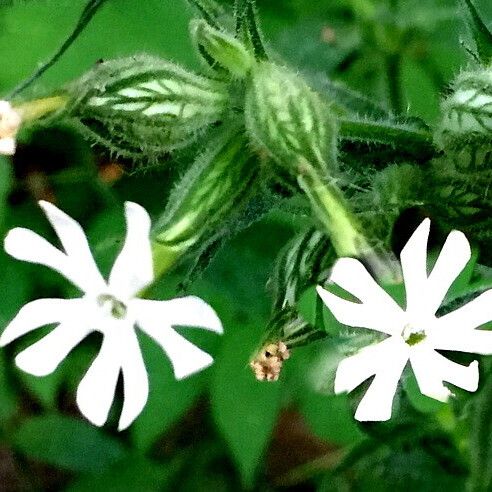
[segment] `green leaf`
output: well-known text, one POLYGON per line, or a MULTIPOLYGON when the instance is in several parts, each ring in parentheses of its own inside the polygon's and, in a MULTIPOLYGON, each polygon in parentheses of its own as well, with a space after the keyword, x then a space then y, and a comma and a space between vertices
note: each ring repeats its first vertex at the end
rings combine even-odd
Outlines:
POLYGON ((254 485, 255 477, 274 426, 279 408, 281 386, 277 383, 263 383, 257 382, 247 364, 251 353, 261 335, 258 328, 262 326, 260 322, 256 324, 245 324, 234 327, 234 331, 229 332, 217 360, 211 390, 213 416, 221 433, 230 447, 234 459, 238 467, 244 487, 250 488, 254 485))
POLYGON ((402 380, 403 387, 412 406, 417 410, 424 413, 435 413, 443 409, 447 404, 423 395, 420 390, 413 371, 409 371, 402 380))
POLYGON ((351 445, 360 441, 364 436, 357 426, 353 417, 345 395, 324 395, 318 394, 312 391, 304 391, 300 396, 299 407, 306 421, 313 431, 320 437, 328 442, 343 445, 351 445))
POLYGON ((492 486, 492 378, 489 373, 488 378, 480 392, 474 399, 472 419, 471 424, 470 447, 471 474, 469 480, 469 490, 473 492, 483 492, 491 490, 492 486))
POLYGON ((131 492, 135 491, 156 492, 163 490, 167 490, 169 480, 174 470, 166 466, 155 463, 141 456, 131 456, 118 462, 100 474, 84 476, 68 487, 67 492, 90 492, 94 491, 115 492, 131 492))
POLYGON ((131 428, 132 439, 137 449, 144 451, 148 451, 158 438, 166 432, 183 414, 193 403, 203 389, 206 380, 204 372, 181 381, 177 381, 173 374, 171 366, 161 348, 154 342, 146 338, 140 337, 141 347, 144 355, 150 383, 150 390, 149 397, 146 407, 131 428))
POLYGON ((5 353, 1 351, 0 356, 0 421, 2 426, 6 420, 14 416, 18 409, 18 397, 13 385, 9 378, 9 369, 10 361, 6 361, 5 353))
POLYGON ((78 472, 99 472, 107 468, 125 456, 125 450, 119 442, 102 431, 86 422, 60 415, 54 414, 30 418, 21 425, 13 435, 13 446, 21 453, 30 458, 67 470, 78 472))
POLYGON ((471 0, 461 0, 462 7, 465 12, 467 24, 471 32, 477 48, 479 58, 483 64, 488 65, 492 60, 492 33, 485 24, 476 8, 471 0))
POLYGON ((41 378, 31 375, 20 370, 18 370, 18 377, 34 397, 36 401, 46 408, 55 410, 58 391, 63 379, 63 373, 59 370, 58 370, 47 376, 41 378))

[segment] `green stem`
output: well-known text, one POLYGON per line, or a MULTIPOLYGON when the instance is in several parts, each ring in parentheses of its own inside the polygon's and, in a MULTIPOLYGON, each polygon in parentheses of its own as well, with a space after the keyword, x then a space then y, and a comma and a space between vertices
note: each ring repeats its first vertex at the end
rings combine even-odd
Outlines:
POLYGON ((355 141, 387 145, 394 148, 403 149, 411 155, 420 156, 431 156, 436 153, 431 132, 424 128, 417 128, 408 124, 388 121, 370 120, 361 120, 346 118, 339 118, 339 127, 340 137, 342 141, 355 141))
POLYGON ((342 193, 335 184, 323 181, 312 166, 304 161, 300 166, 300 172, 298 176, 298 181, 300 186, 309 198, 313 212, 328 234, 338 257, 354 257, 365 261, 375 275, 385 283, 393 283, 399 281, 399 274, 389 255, 383 251, 379 251, 369 243, 356 216, 352 213, 342 193))
POLYGON ((43 75, 49 68, 55 64, 73 43, 83 31, 93 17, 106 0, 90 0, 84 9, 73 31, 53 56, 27 79, 17 86, 6 99, 11 99, 16 96, 24 90, 43 75))
POLYGON ((316 217, 320 220, 330 238, 338 256, 342 257, 347 256, 358 257, 367 252, 370 248, 365 238, 359 231, 360 227, 356 218, 349 209, 341 192, 335 184, 322 181, 312 166, 306 163, 298 177, 299 184, 308 197, 316 217))

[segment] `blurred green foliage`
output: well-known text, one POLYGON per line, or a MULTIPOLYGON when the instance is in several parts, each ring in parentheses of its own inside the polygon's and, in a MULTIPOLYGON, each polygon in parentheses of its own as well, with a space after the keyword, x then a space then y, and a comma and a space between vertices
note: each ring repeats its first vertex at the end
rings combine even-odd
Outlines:
MULTIPOLYGON (((139 491, 169 490, 192 491, 272 490, 278 487, 317 491, 463 490, 464 467, 447 458, 446 449, 455 445, 467 458, 470 445, 460 437, 470 425, 466 408, 461 421, 454 420, 439 406, 414 397, 413 406, 432 415, 442 428, 452 428, 454 442, 440 441, 435 436, 416 449, 405 436, 396 447, 387 446, 369 426, 358 427, 351 416, 348 398, 331 394, 328 382, 340 354, 326 340, 298 350, 277 384, 256 383, 247 365, 269 317, 269 300, 265 286, 277 253, 299 228, 297 223, 273 211, 228 243, 190 290, 212 303, 225 323, 225 335, 220 340, 210 334, 194 333, 189 337, 216 357, 215 366, 182 382, 175 382, 168 361, 153 343, 141 336, 151 387, 148 405, 129 431, 117 434, 114 417, 102 430, 91 426, 80 418, 74 403, 75 388, 101 341, 91 337, 73 352, 54 375, 40 379, 25 376, 10 363, 22 345, 40 337, 41 331, 0 353, 0 490, 139 491)), ((410 33, 409 39, 399 40, 398 32, 384 23, 385 15, 378 16, 378 29, 369 29, 365 0, 262 0, 258 5, 266 39, 278 56, 305 74, 326 76, 344 82, 392 110, 408 110, 409 115, 422 117, 429 124, 437 119, 440 95, 453 75, 468 63, 459 42, 463 29, 454 0, 373 1, 378 8, 389 11, 400 3, 399 23, 410 33), (402 57, 397 89, 388 83, 384 59, 393 50, 402 57)), ((193 158, 184 154, 164 168, 108 179, 104 171, 113 169, 107 157, 98 155, 68 127, 36 132, 29 146, 21 147, 14 160, 0 159, 0 226, 2 233, 14 225, 27 226, 54 238, 34 200, 49 197, 84 225, 102 270, 107 273, 123 237, 122 201, 131 199, 145 206, 155 217, 164 207, 172 184, 193 158)), ((108 0, 67 53, 35 86, 35 93, 51 89, 81 75, 99 60, 139 53, 156 54, 192 68, 199 66, 187 30, 194 11, 181 0, 108 0)), ((85 3, 81 0, 0 1, 0 50, 2 57, 0 92, 7 93, 59 47, 75 24, 85 3)), ((73 293, 63 280, 47 270, 8 259, 2 251, 0 255, 0 321, 3 326, 28 299, 73 293)), ((153 295, 164 298, 174 295, 190 264, 184 264, 154 287, 153 295)), ((492 19, 492 4, 487 0, 475 2, 486 19, 492 19)), ((404 430, 396 426, 391 432, 404 437, 404 430)))

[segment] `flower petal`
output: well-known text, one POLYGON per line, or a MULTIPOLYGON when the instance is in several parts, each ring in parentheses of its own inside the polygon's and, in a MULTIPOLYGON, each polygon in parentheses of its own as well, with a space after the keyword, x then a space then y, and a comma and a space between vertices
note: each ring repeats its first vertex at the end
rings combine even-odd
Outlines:
POLYGON ((81 413, 92 423, 97 426, 101 426, 106 422, 114 397, 116 387, 121 367, 121 357, 118 348, 118 339, 106 333, 99 353, 78 386, 76 401, 81 413))
POLYGON ((447 335, 443 335, 436 344, 436 348, 439 350, 445 350, 470 353, 486 355, 492 354, 492 331, 488 330, 461 330, 451 332, 447 335))
POLYGON ((430 221, 427 217, 419 226, 412 235, 400 253, 400 257, 406 292, 406 311, 417 312, 422 309, 422 303, 427 294, 426 290, 427 280, 427 245, 430 228, 430 221))
POLYGON ((0 138, 0 154, 3 155, 14 155, 16 150, 16 142, 15 138, 11 137, 3 137, 5 138, 0 138))
POLYGON ((219 334, 223 334, 223 329, 221 321, 212 307, 200 298, 195 296, 189 296, 163 301, 134 299, 132 302, 138 311, 137 317, 142 317, 151 320, 160 320, 162 325, 171 326, 188 326, 197 327, 212 331, 219 334))
POLYGON ((171 361, 176 379, 180 380, 201 371, 209 366, 213 363, 213 359, 210 355, 194 345, 172 329, 161 330, 158 335, 154 332, 153 336, 147 329, 146 331, 159 343, 170 359, 171 361))
POLYGON ((380 367, 366 393, 359 404, 354 417, 359 421, 385 421, 391 418, 393 401, 398 385, 402 373, 408 360, 408 354, 406 350, 399 350, 393 351, 389 347, 381 357, 384 362, 380 367))
POLYGON ((78 280, 76 284, 86 292, 92 290, 99 290, 104 289, 105 283, 95 262, 87 241, 87 238, 80 224, 51 203, 44 201, 39 201, 39 205, 43 210, 58 236, 67 256, 69 261, 73 266, 73 271, 77 273, 78 280))
POLYGON ((122 370, 124 382, 124 399, 122 411, 119 422, 118 430, 122 431, 128 427, 138 416, 144 408, 148 398, 148 377, 141 351, 135 331, 132 329, 122 340, 122 345, 117 349, 121 351, 122 361, 122 370))
POLYGON ((153 264, 150 241, 149 237, 150 233, 151 221, 149 216, 145 209, 136 203, 130 202, 125 202, 125 213, 127 225, 127 231, 124 245, 113 266, 109 279, 110 288, 119 296, 126 298, 130 298, 152 283, 154 277, 153 272, 153 264))
POLYGON ((461 332, 465 332, 464 335, 469 334, 471 330, 480 326, 488 322, 492 321, 492 290, 488 290, 466 304, 455 310, 447 314, 442 316, 436 320, 432 328, 432 334, 440 335, 439 339, 444 340, 455 331, 461 332))
POLYGON ((429 309, 428 313, 433 314, 437 311, 451 285, 467 264, 471 257, 471 251, 469 243, 464 234, 459 231, 452 231, 448 236, 433 269, 428 278, 427 286, 425 291, 426 303, 429 309))
POLYGON ((13 320, 6 327, 0 338, 0 346, 4 346, 16 339, 38 328, 49 324, 62 322, 71 318, 76 319, 80 314, 83 307, 83 303, 81 299, 38 299, 23 306, 13 320))
POLYGON ((182 379, 200 371, 213 364, 213 359, 210 355, 194 345, 174 330, 157 318, 150 318, 147 316, 142 316, 137 319, 138 326, 158 343, 166 353, 172 364, 176 379, 182 379))
POLYGON ((478 366, 478 362, 474 361, 468 366, 463 366, 448 359, 433 350, 429 347, 424 347, 413 350, 410 358, 412 367, 418 383, 421 392, 425 395, 440 401, 446 402, 452 393, 449 389, 444 386, 443 382, 446 381, 454 385, 469 391, 476 391, 479 379, 478 366))
POLYGON ((408 359, 408 351, 405 344, 401 343, 396 337, 390 337, 382 342, 364 347, 360 351, 353 355, 342 360, 338 366, 335 379, 335 393, 350 392, 363 382, 390 365, 391 360, 392 354, 398 354, 408 359))
POLYGON ((46 266, 60 273, 76 285, 82 289, 82 285, 78 285, 78 276, 73 270, 73 266, 65 254, 36 233, 28 229, 22 228, 13 228, 7 235, 4 241, 4 245, 5 251, 16 259, 46 266))
POLYGON ((318 286, 317 291, 324 303, 333 314, 338 321, 346 325, 354 327, 367 328, 385 333, 391 335, 401 331, 403 323, 403 314, 401 310, 393 309, 392 305, 388 303, 388 310, 373 304, 362 304, 345 300, 318 286))
POLYGON ((490 321, 492 317, 491 311, 492 301, 492 289, 483 293, 465 305, 437 319, 429 334, 432 345, 439 350, 446 350, 482 354, 487 355, 492 353, 492 331, 488 330, 480 330, 474 329, 490 321))
POLYGON ((69 323, 62 323, 40 340, 18 354, 15 360, 18 367, 28 373, 37 376, 45 376, 52 373, 72 350, 77 345, 92 331, 85 327, 80 325, 69 323))

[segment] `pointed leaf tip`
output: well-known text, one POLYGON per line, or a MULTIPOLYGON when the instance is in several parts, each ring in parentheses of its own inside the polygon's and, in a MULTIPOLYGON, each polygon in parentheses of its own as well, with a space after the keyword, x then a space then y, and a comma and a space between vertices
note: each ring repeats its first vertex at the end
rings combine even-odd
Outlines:
POLYGON ((461 0, 461 3, 466 14, 467 23, 473 37, 477 50, 479 59, 483 64, 488 65, 492 62, 492 33, 482 19, 472 0, 461 0))

